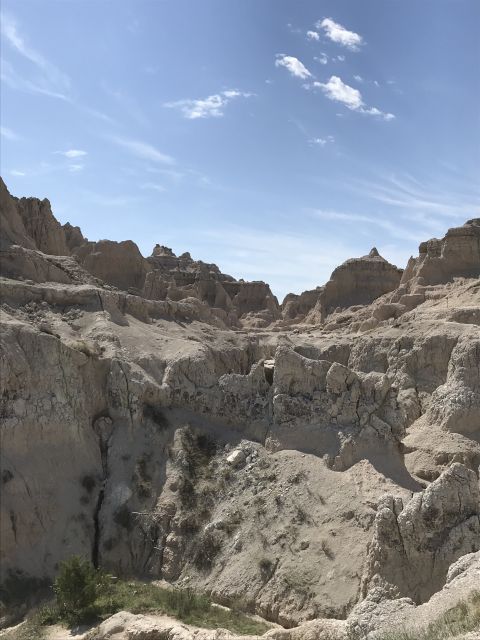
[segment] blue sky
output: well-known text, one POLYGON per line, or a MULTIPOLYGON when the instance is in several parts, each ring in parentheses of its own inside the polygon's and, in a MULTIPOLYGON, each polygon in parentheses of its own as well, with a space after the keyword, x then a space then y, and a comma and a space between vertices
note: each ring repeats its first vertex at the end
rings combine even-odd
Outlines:
POLYGON ((480 168, 480 1, 471 0, 118 0, 2 0, 1 172, 12 194, 49 197, 58 220, 79 225, 88 239, 133 239, 147 256, 156 242, 220 266, 233 276, 268 281, 278 297, 325 283, 334 267, 347 258, 366 254, 374 244, 386 258, 403 267, 418 243, 480 214, 479 172, 480 168))

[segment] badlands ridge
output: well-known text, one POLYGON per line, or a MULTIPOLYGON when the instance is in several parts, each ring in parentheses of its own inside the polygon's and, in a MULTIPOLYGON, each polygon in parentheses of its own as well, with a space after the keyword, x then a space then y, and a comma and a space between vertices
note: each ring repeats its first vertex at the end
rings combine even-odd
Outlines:
MULTIPOLYGON (((46 200, 13 197, 0 182, 2 446, 1 580, 13 575, 52 579, 62 559, 77 553, 119 575, 159 580, 204 591, 218 604, 235 605, 279 625, 261 637, 277 640, 372 639, 391 628, 429 623, 480 586, 480 218, 448 230, 444 238, 425 241, 403 271, 382 258, 376 250, 338 266, 326 284, 278 302, 266 283, 237 281, 216 267, 156 244, 150 257, 144 259, 134 242, 88 241, 77 227, 57 223, 46 200)), ((223 631, 201 631, 170 621, 120 612, 99 627, 96 638, 224 639, 237 637, 223 631)))

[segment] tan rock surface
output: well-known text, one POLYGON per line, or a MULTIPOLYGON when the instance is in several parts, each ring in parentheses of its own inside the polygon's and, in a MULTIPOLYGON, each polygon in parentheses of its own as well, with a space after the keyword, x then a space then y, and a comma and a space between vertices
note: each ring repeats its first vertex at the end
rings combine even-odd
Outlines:
MULTIPOLYGON (((480 333, 480 281, 475 276, 475 222, 459 233, 449 232, 443 249, 415 265, 442 262, 440 282, 422 285, 414 271, 398 287, 399 271, 375 255, 342 266, 323 291, 323 309, 313 325, 281 326, 278 307, 266 284, 235 282, 216 268, 160 247, 145 261, 133 243, 89 243, 72 227, 62 228, 69 255, 48 255, 37 248, 37 240, 56 250, 60 236, 45 223, 47 205, 35 205, 39 219, 28 231, 9 192, 0 201, 9 239, 2 247, 1 311, 2 443, 1 579, 13 572, 51 578, 62 559, 76 552, 122 574, 160 578, 208 591, 219 603, 243 602, 248 609, 289 627, 324 617, 345 618, 368 593, 365 608, 381 605, 384 612, 415 605, 396 597, 403 594, 421 604, 444 586, 451 563, 480 548, 478 482, 480 455, 480 333), (454 247, 461 245, 466 257, 462 264, 454 247)), ((322 622, 311 622, 301 631, 275 631, 279 639, 321 638, 322 622)), ((288 324, 303 314, 303 310, 289 312, 288 324)))

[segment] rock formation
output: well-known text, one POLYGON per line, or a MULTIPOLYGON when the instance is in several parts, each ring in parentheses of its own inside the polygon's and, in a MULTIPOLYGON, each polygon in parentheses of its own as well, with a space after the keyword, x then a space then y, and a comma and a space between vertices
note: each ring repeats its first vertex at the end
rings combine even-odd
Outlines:
MULTIPOLYGON (((56 225, 46 201, 18 200, 2 188, 0 195, 2 234, 1 254, 1 331, 2 423, 1 578, 53 578, 60 561, 76 552, 119 575, 158 579, 208 592, 221 606, 241 602, 244 609, 289 628, 267 632, 277 640, 371 637, 385 627, 388 616, 428 611, 429 602, 445 602, 477 576, 480 539, 478 468, 480 463, 480 292, 477 221, 452 231, 410 263, 404 274, 376 254, 344 263, 325 286, 285 300, 281 311, 267 284, 236 281, 216 267, 158 245, 146 260, 132 242, 86 241, 78 227, 56 225)), ((181 637, 163 629, 168 622, 117 614, 119 637, 136 637, 129 628, 156 625, 166 637, 181 637)), ((215 637, 206 632, 201 636, 184 626, 182 637, 215 637)), ((99 632, 107 637, 108 621, 99 632)))
POLYGON ((395 290, 400 283, 402 271, 389 263, 384 258, 380 256, 376 248, 372 248, 369 254, 360 258, 348 260, 334 270, 329 280, 325 285, 314 290, 303 292, 299 297, 289 293, 283 303, 283 317, 288 320, 304 321, 308 323, 316 324, 324 322, 328 315, 335 311, 358 305, 367 305, 386 293, 395 290))

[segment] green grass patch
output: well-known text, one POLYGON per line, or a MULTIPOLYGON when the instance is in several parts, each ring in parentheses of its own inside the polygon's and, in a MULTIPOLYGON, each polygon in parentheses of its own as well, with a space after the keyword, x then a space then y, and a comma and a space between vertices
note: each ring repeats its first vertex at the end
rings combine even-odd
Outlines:
POLYGON ((224 628, 239 634, 254 634, 261 635, 270 628, 267 624, 257 621, 242 613, 223 609, 213 605, 207 596, 197 593, 191 589, 165 589, 150 583, 144 583, 137 581, 119 581, 109 584, 97 599, 95 604, 99 617, 104 618, 120 610, 125 610, 135 613, 164 613, 176 618, 185 623, 206 628, 224 628))
MULTIPOLYGON (((261 635, 272 627, 240 612, 221 608, 213 605, 208 597, 191 589, 169 589, 138 581, 111 580, 107 578, 92 605, 84 610, 82 619, 76 618, 75 624, 99 622, 119 611, 123 610, 138 614, 167 614, 187 624, 210 629, 223 628, 241 635, 261 635)), ((54 602, 41 607, 31 614, 22 626, 7 633, 1 640, 41 640, 45 635, 47 625, 58 623, 68 625, 69 621, 54 602)))
POLYGON ((425 628, 412 631, 400 630, 385 633, 384 635, 379 636, 377 640, 446 640, 468 632, 480 630, 480 592, 474 592, 467 600, 460 602, 442 615, 435 621, 425 628))

